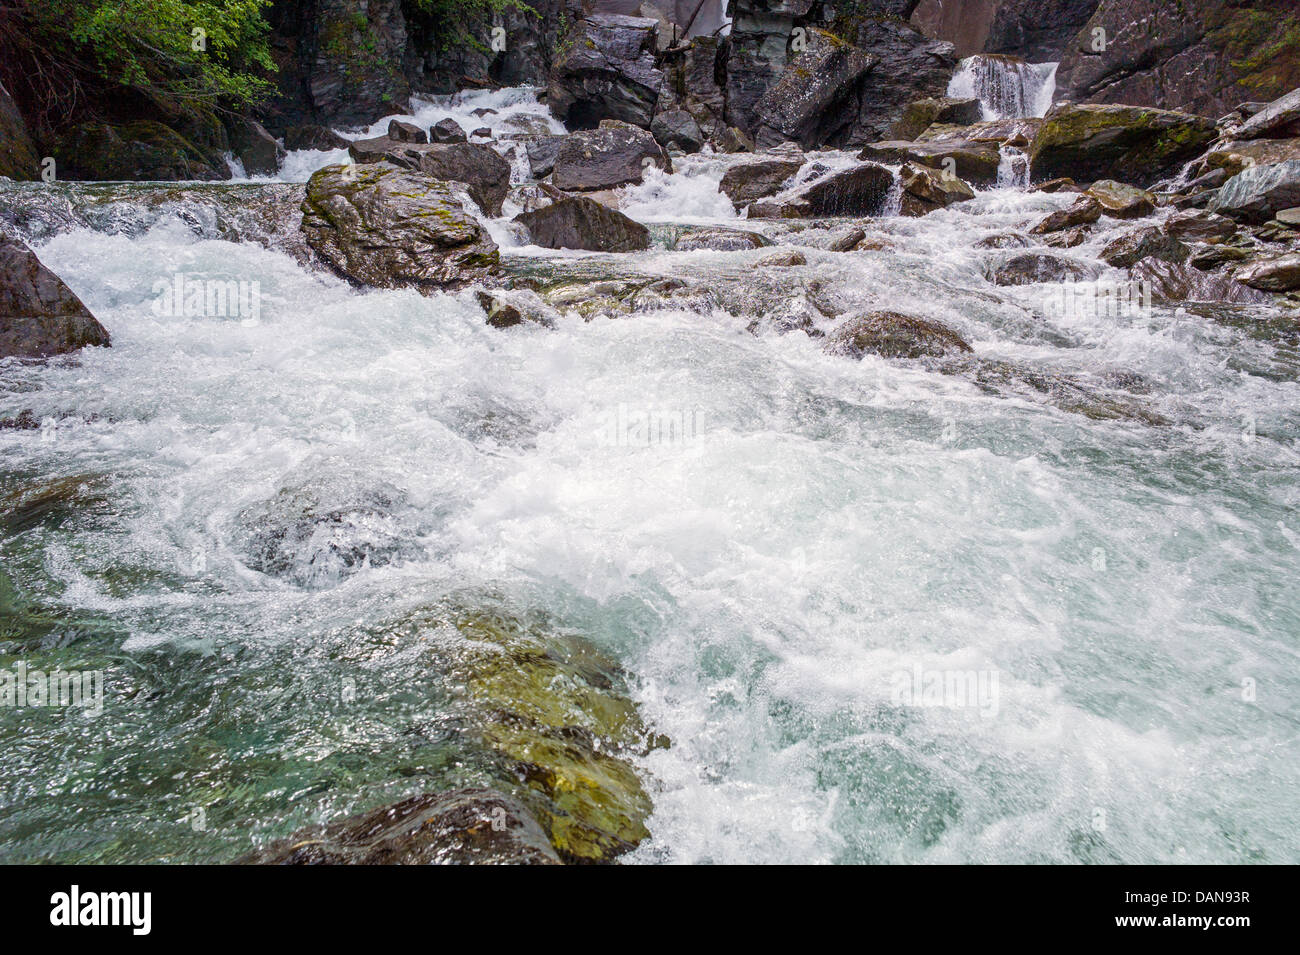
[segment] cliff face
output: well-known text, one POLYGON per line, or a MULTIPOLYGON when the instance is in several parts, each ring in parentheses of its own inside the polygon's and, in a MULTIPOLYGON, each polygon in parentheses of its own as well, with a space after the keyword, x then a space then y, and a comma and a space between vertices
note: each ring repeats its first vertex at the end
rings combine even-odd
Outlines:
POLYGON ((1217 117, 1243 102, 1271 100, 1300 85, 1300 7, 1292 0, 1104 0, 1065 52, 1058 75, 1058 96, 1081 102, 1117 103, 1178 109, 1217 117), (1093 49, 1098 30, 1105 30, 1105 50, 1093 49))
POLYGON ((913 24, 927 34, 953 43, 962 57, 981 52, 999 53, 1019 56, 1031 62, 1056 61, 1098 7, 1099 0, 922 0, 913 14, 913 24))

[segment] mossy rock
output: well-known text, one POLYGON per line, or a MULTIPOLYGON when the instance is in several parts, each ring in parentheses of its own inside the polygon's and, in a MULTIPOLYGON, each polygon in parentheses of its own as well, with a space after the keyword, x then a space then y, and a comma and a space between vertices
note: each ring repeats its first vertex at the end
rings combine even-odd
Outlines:
POLYGON ((417 614, 411 621, 421 632, 454 630, 458 639, 440 641, 440 651, 447 651, 440 671, 450 682, 470 738, 496 756, 504 776, 496 784, 522 801, 532 812, 561 856, 568 862, 609 862, 649 836, 646 823, 654 807, 631 757, 667 743, 649 732, 628 692, 626 677, 620 665, 578 634, 564 632, 543 616, 527 619, 458 601, 417 614))
POLYGON ((156 121, 138 121, 119 126, 97 123, 86 123, 73 127, 58 138, 55 149, 58 177, 62 179, 103 181, 110 180, 209 181, 230 179, 230 172, 218 155, 198 148, 174 129, 156 121))

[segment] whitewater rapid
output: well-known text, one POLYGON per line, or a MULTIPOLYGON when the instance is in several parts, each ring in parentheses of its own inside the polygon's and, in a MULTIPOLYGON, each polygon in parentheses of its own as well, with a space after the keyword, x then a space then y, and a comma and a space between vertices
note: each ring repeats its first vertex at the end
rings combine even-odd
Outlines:
MULTIPOLYGON (((618 319, 492 329, 473 296, 356 289, 259 246, 200 239, 176 222, 134 238, 81 231, 52 238, 37 250, 111 331, 114 346, 43 366, 0 366, 0 417, 28 409, 52 428, 0 431, 6 483, 94 475, 98 504, 5 541, 4 574, 56 610, 50 650, 107 666, 119 697, 103 717, 0 712, 7 771, 0 787, 0 851, 7 860, 224 861, 259 839, 408 793, 475 782, 437 732, 441 701, 425 692, 437 659, 393 622, 445 592, 489 591, 510 606, 543 609, 623 662, 648 720, 674 744, 640 758, 655 802, 650 838, 629 859, 641 862, 1298 862, 1296 822, 1300 541, 1300 357, 1251 328, 1264 314, 1196 309, 1131 318, 1045 315, 1051 287, 995 288, 979 241, 1032 221, 1070 198, 997 189, 926 218, 877 220, 870 231, 893 248, 844 254, 803 246, 809 265, 787 272, 792 294, 814 281, 849 304, 922 314, 956 328, 982 356, 1094 376, 1120 371, 1145 381, 1144 399, 1170 424, 1096 420, 903 363, 833 357, 806 334, 750 333, 748 317, 665 310, 618 319), (175 274, 256 279, 263 299, 259 321, 157 315, 153 283, 175 274), (330 530, 289 538, 275 573, 254 567, 262 529, 281 520, 286 494, 354 515, 330 530), (959 707, 898 700, 899 675, 956 670, 996 678, 996 693, 959 707), (609 440, 618 415, 675 415, 694 424, 686 441, 648 446, 609 440), (336 705, 339 681, 356 678, 363 690, 350 708, 336 705), (337 562, 341 544, 373 555, 357 566, 337 562)), ((716 200, 720 161, 705 155, 624 192, 624 210, 648 222, 693 219, 750 227, 716 200)), ((768 251, 673 253, 583 259, 648 274, 742 283, 768 251)), ((1066 254, 1092 262, 1104 236, 1066 254)))

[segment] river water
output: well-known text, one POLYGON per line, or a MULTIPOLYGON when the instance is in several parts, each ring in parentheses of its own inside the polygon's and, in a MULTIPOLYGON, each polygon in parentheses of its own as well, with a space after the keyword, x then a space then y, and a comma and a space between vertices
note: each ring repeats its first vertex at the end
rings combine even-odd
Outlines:
MULTIPOLYGON (((436 661, 400 621, 441 594, 479 592, 583 634, 627 667, 646 718, 674 744, 640 758, 656 808, 634 862, 1300 862, 1293 796, 1300 784, 1300 469, 1300 356, 1260 306, 1164 308, 1122 317, 1053 310, 1059 286, 995 287, 983 238, 1022 229, 1071 198, 1002 189, 922 219, 879 218, 868 229, 889 248, 836 254, 806 243, 807 264, 775 276, 754 266, 768 251, 591 255, 506 247, 503 256, 741 287, 767 279, 793 298, 813 284, 848 310, 881 307, 928 316, 959 330, 981 356, 1095 383, 1119 380, 1144 416, 1090 416, 1063 409, 1032 390, 996 391, 907 362, 834 357, 809 335, 749 329, 752 316, 665 309, 620 319, 492 329, 472 296, 357 290, 266 248, 201 238, 177 221, 135 236, 80 231, 49 238, 37 250, 111 331, 114 346, 43 366, 0 365, 0 418, 29 409, 44 428, 0 430, 5 496, 75 477, 75 506, 46 508, 4 532, 0 603, 9 622, 0 662, 104 670, 105 712, 0 707, 0 857, 7 861, 221 861, 307 823, 414 793, 476 782, 475 772, 440 735, 436 661), (179 274, 260 282, 261 314, 236 319, 158 315, 156 283, 179 274), (680 440, 627 440, 619 422, 637 418, 685 423, 680 440), (964 693, 923 694, 931 674, 971 676, 964 693), (302 527, 303 510, 335 518, 302 527)), ((725 160, 704 156, 625 191, 623 210, 645 221, 782 228, 739 220, 715 193, 725 160)), ((1119 282, 1095 260, 1103 237, 1064 254, 1119 282)))

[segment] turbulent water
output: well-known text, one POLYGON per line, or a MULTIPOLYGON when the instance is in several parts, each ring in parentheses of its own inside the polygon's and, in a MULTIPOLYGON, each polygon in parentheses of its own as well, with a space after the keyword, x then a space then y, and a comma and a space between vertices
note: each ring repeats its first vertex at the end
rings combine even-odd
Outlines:
MULTIPOLYGON (((844 254, 803 247, 808 262, 778 280, 794 297, 814 284, 846 305, 921 313, 960 330, 980 355, 1099 380, 1118 373, 1159 424, 1089 417, 904 363, 830 356, 807 334, 750 333, 746 316, 666 310, 617 319, 492 329, 472 296, 357 290, 258 246, 199 239, 177 222, 135 238, 81 231, 52 238, 37 250, 112 332, 114 345, 46 366, 0 365, 0 418, 29 409, 45 428, 0 430, 5 495, 61 477, 83 478, 77 502, 7 530, 0 605, 27 607, 2 660, 105 670, 105 713, 1 708, 0 859, 63 861, 219 861, 314 820, 478 779, 439 733, 436 657, 401 627, 403 616, 448 592, 487 592, 584 634, 627 666, 646 717, 674 744, 640 759, 656 804, 648 840, 630 862, 1300 862, 1293 795, 1300 783, 1300 516, 1300 358, 1259 308, 1195 309, 1118 318, 1053 310, 1059 287, 995 288, 982 238, 1023 227, 1071 198, 1001 190, 921 219, 879 218, 869 229, 892 248, 844 254), (259 281, 262 313, 252 320, 157 315, 154 282, 179 274, 259 281), (681 441, 623 441, 616 423, 636 415, 688 422, 681 441), (920 692, 926 673, 974 673, 977 693, 938 705, 920 692), (337 519, 297 529, 302 508, 337 519), (262 530, 278 521, 292 531, 270 541, 262 530)), ((725 160, 703 155, 624 193, 624 210, 646 222, 740 222, 715 190, 725 160)), ((504 255, 744 286, 767 251, 591 255, 515 248, 504 255)), ((1104 236, 1068 254, 1090 264, 1104 236)))
POLYGON ((949 85, 948 96, 958 98, 975 98, 980 99, 985 120, 1045 116, 1054 99, 1058 62, 1031 64, 1008 57, 992 55, 976 55, 962 60, 949 85))

